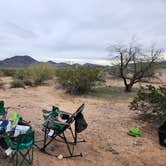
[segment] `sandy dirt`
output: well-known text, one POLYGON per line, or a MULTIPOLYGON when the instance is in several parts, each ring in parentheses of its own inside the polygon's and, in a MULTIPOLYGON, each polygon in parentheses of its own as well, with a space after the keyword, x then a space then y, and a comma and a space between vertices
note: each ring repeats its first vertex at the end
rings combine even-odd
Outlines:
MULTIPOLYGON (((64 91, 52 84, 49 86, 43 86, 23 89, 23 88, 10 89, 7 83, 4 90, 0 90, 0 99, 4 100, 7 107, 9 107, 8 116, 10 118, 12 113, 15 112, 19 113, 25 120, 30 121, 32 126, 36 133, 36 139, 39 139, 43 137, 42 127, 43 119, 41 109, 50 109, 53 105, 57 105, 63 110, 73 112, 83 103, 85 103, 84 115, 89 125, 86 130, 79 134, 79 138, 84 138, 87 142, 78 144, 76 150, 77 153, 82 152, 84 157, 60 160, 54 157, 44 154, 37 149, 34 149, 34 166, 106 166, 166 166, 166 148, 160 147, 158 141, 157 129, 148 124, 137 119, 138 115, 129 109, 128 107, 130 100, 116 100, 111 98, 107 100, 80 96, 80 97, 72 96, 64 93, 64 91), (142 129, 143 135, 137 138, 128 136, 127 133, 129 127, 139 127, 142 129)), ((47 148, 56 154, 66 154, 67 151, 65 145, 60 143, 55 142, 47 148)), ((9 159, 0 159, 0 165, 7 166, 9 165, 9 159)), ((3 79, 3 81, 9 83, 12 79, 8 77, 3 79)))

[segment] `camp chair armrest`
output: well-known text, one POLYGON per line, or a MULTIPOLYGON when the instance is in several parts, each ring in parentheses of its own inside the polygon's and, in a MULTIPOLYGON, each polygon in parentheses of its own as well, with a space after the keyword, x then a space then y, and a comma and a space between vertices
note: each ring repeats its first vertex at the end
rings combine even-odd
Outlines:
POLYGON ((50 114, 52 112, 44 109, 42 110, 43 114, 50 114))
POLYGON ((60 114, 68 115, 71 116, 72 114, 71 113, 60 110, 56 111, 60 114))
POLYGON ((70 125, 68 123, 60 121, 54 119, 53 121, 55 122, 53 123, 65 125, 70 125))
POLYGON ((68 125, 69 127, 69 123, 63 122, 50 118, 48 118, 45 122, 44 124, 47 124, 48 122, 48 124, 52 122, 57 124, 68 125))
POLYGON ((65 125, 69 125, 69 124, 65 122, 55 121, 55 123, 65 125))

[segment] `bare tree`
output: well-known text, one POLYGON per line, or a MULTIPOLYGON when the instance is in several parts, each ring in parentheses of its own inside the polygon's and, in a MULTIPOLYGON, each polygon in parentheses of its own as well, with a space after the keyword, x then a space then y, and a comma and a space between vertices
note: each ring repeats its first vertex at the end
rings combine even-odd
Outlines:
POLYGON ((117 64, 115 65, 118 69, 118 73, 120 78, 122 78, 125 86, 125 90, 126 92, 130 92, 131 91, 134 84, 138 82, 140 82, 144 79, 150 78, 154 76, 154 66, 161 56, 162 52, 162 49, 155 49, 155 47, 153 46, 148 50, 149 49, 145 49, 138 44, 136 44, 133 42, 125 46, 119 45, 115 45, 110 47, 111 49, 112 57, 114 58, 114 62, 117 64))

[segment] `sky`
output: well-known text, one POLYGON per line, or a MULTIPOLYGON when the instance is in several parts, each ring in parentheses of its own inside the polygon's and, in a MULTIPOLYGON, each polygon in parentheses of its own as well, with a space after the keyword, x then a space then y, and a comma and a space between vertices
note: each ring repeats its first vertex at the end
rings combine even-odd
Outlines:
POLYGON ((52 60, 56 62, 81 63, 109 64, 109 53, 107 48, 111 45, 117 43, 126 43, 130 41, 133 36, 136 37, 138 41, 146 46, 155 43, 158 48, 166 48, 166 0, 87 0, 0 0, 0 60, 17 55, 28 55, 38 60, 46 61, 48 60, 52 60))

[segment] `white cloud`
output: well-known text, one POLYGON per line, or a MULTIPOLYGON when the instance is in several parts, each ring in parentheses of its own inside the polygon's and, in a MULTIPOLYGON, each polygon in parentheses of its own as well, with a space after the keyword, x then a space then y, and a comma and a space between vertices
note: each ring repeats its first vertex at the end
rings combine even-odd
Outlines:
POLYGON ((166 9, 165 11, 166 4, 165 0, 119 0, 115 1, 111 0, 60 0, 12 0, 0 0, 0 59, 17 54, 28 54, 38 59, 46 59, 51 58, 52 60, 61 59, 79 59, 88 62, 94 61, 96 63, 102 63, 108 60, 108 54, 106 48, 108 45, 116 42, 125 42, 130 40, 133 35, 136 35, 144 44, 157 42, 157 46, 164 48, 166 41, 166 31, 165 27, 166 21, 166 9))

